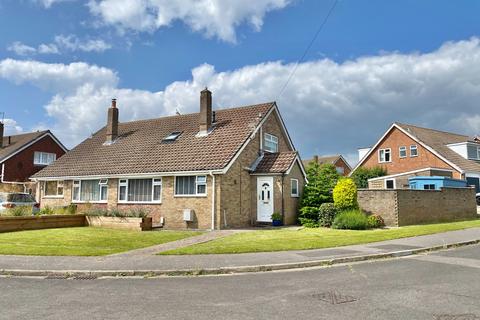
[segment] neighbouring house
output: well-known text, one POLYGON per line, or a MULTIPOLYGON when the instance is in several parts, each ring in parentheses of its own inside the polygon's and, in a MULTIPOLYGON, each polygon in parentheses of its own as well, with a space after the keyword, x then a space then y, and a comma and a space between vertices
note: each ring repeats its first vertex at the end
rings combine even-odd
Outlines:
POLYGON ((480 142, 478 138, 400 123, 393 123, 380 139, 370 148, 359 149, 359 162, 352 172, 361 167, 369 168, 379 166, 384 168, 389 172, 387 176, 369 179, 369 189, 394 189, 409 188, 409 178, 417 176, 429 176, 446 177, 456 179, 466 180, 468 184, 476 187, 477 192, 480 192, 480 142))
POLYGON ((306 179, 302 163, 289 135, 275 102, 212 111, 212 93, 206 89, 200 93, 200 112, 196 113, 128 122, 118 122, 119 112, 114 98, 108 112, 107 125, 48 167, 34 175, 32 179, 40 182, 41 206, 63 206, 74 202, 81 211, 92 206, 108 209, 128 210, 134 208, 146 209, 156 225, 178 229, 190 228, 207 229, 218 229, 234 227, 245 227, 270 222, 272 213, 281 213, 285 224, 295 224, 299 199, 306 179), (63 192, 53 195, 44 193, 48 185, 63 185, 63 192))
POLYGON ((1 169, 0 192, 24 192, 35 193, 36 188, 34 183, 29 180, 29 177, 49 165, 68 151, 59 140, 48 130, 5 136, 4 135, 4 124, 0 122, 0 157, 1 169))
POLYGON ((344 176, 348 176, 352 169, 348 163, 342 155, 338 154, 339 155, 323 156, 314 155, 312 159, 307 160, 303 160, 303 163, 305 167, 309 165, 311 162, 315 162, 319 164, 320 165, 326 164, 330 164, 334 165, 336 169, 339 174, 344 176))

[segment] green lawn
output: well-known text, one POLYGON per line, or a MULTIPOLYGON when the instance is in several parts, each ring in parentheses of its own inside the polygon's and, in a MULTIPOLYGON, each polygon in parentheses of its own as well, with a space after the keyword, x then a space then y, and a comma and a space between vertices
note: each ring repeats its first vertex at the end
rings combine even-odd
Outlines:
POLYGON ((0 254, 19 255, 76 256, 98 256, 112 254, 169 242, 201 234, 201 232, 181 231, 155 231, 147 232, 120 230, 89 227, 80 227, 76 228, 64 228, 0 233, 0 254))
POLYGON ((367 243, 400 238, 431 234, 447 231, 457 230, 475 227, 480 227, 480 219, 474 220, 449 223, 409 226, 390 229, 382 229, 361 231, 345 230, 339 230, 323 228, 313 229, 308 228, 299 230, 285 229, 256 231, 239 233, 223 238, 187 247, 160 253, 161 254, 174 254, 178 255, 189 254, 212 254, 235 253, 260 252, 325 248, 367 243))

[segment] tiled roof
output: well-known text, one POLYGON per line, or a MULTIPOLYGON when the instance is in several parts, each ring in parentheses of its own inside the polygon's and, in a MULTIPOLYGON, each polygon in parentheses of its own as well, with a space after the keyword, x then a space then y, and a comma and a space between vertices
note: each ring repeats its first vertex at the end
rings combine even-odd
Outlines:
POLYGON ((96 175, 137 174, 189 171, 212 170, 222 169, 227 165, 263 118, 263 117, 275 106, 274 102, 244 107, 216 110, 216 117, 217 121, 213 131, 206 136, 198 137, 199 127, 199 113, 171 116, 154 119, 129 122, 119 124, 119 137, 112 145, 105 145, 106 135, 105 127, 83 142, 49 166, 35 174, 32 178, 57 177, 76 177, 96 175), (183 132, 174 142, 161 142, 164 138, 173 132, 183 132))
POLYGON ((24 146, 45 134, 50 131, 46 130, 44 131, 40 131, 8 136, 3 136, 3 146, 0 150, 0 161, 13 154, 24 146))
MULTIPOLYGON (((321 165, 324 164, 333 164, 342 156, 338 155, 332 155, 330 156, 318 156, 318 161, 317 163, 321 165)), ((302 160, 304 166, 306 166, 311 162, 315 160, 315 158, 312 159, 304 160, 302 160)))
POLYGON ((297 155, 296 151, 289 151, 291 152, 269 153, 265 153, 255 168, 254 173, 283 173, 287 172, 290 167, 295 160, 297 155))
POLYGON ((430 147, 447 160, 458 166, 458 167, 464 171, 480 172, 480 164, 477 162, 472 160, 468 160, 452 150, 446 145, 450 144, 464 142, 470 142, 475 143, 471 137, 464 135, 457 134, 425 128, 399 123, 395 123, 400 127, 430 147))

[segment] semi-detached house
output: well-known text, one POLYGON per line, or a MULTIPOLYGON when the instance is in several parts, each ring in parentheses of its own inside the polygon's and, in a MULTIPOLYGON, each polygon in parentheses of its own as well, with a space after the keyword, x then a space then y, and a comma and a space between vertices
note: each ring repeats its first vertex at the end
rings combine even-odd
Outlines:
POLYGON ((196 113, 129 122, 118 122, 119 112, 114 99, 108 111, 107 125, 48 167, 34 175, 32 179, 39 182, 39 193, 41 197, 41 206, 63 206, 72 203, 77 204, 80 211, 92 206, 111 209, 126 210, 143 207, 152 216, 154 224, 170 228, 217 229, 235 227, 244 227, 271 221, 271 215, 275 212, 282 214, 285 225, 295 223, 299 198, 305 183, 305 171, 275 102, 212 111, 212 93, 206 88, 200 95, 200 112, 196 113), (45 186, 53 184, 63 185, 62 194, 45 194, 45 186))

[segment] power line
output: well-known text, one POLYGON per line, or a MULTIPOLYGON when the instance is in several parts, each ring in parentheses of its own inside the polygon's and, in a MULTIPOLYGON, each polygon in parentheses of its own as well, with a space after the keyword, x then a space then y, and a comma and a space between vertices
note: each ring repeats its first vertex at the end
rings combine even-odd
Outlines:
POLYGON ((280 91, 278 95, 278 99, 281 96, 288 85, 290 81, 293 77, 297 69, 299 64, 303 61, 306 55, 314 43, 319 34, 327 22, 334 10, 339 1, 340 0, 335 0, 335 1, 325 17, 323 21, 317 30, 309 44, 303 53, 301 57, 296 63, 294 67, 287 80, 280 91))

